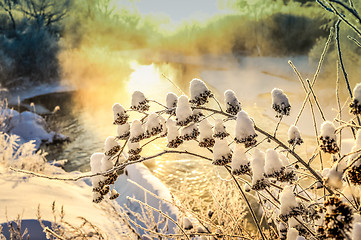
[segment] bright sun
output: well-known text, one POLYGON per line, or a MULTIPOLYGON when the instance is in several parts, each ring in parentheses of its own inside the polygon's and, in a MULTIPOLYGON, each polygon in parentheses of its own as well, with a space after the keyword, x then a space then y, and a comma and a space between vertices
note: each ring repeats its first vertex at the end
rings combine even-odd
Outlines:
POLYGON ((133 63, 132 64, 132 69, 134 69, 134 72, 130 75, 128 85, 128 91, 131 93, 137 90, 141 91, 145 94, 147 95, 151 94, 155 92, 161 88, 161 76, 159 72, 154 66, 153 64, 149 65, 139 65, 139 64, 135 62, 133 63))

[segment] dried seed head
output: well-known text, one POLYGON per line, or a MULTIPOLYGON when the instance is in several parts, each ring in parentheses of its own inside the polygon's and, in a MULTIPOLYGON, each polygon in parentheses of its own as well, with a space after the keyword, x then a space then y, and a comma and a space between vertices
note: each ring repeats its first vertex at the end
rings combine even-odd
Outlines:
POLYGON ((120 194, 114 189, 112 189, 111 194, 109 198, 111 200, 113 200, 120 196, 120 194))
POLYGON ((190 89, 191 97, 190 102, 198 106, 202 105, 208 102, 208 98, 213 96, 213 95, 202 80, 194 78, 190 83, 190 89))
POLYGON ((168 142, 167 147, 172 148, 177 148, 181 143, 182 145, 183 141, 179 135, 178 126, 177 128, 176 123, 174 120, 170 119, 168 119, 166 123, 167 129, 168 130, 167 137, 168 142))
POLYGON ((290 107, 289 101, 286 95, 281 89, 275 88, 274 88, 271 93, 272 95, 272 107, 276 112, 277 113, 276 117, 281 117, 284 115, 288 116, 290 113, 291 105, 290 107))
POLYGON ((236 144, 232 157, 232 161, 231 165, 232 169, 232 173, 235 175, 239 175, 249 173, 251 172, 250 163, 246 155, 244 146, 240 144, 236 144))
POLYGON ((139 91, 134 91, 132 95, 131 105, 131 109, 138 111, 148 111, 150 107, 148 103, 149 102, 145 97, 143 93, 139 91))
POLYGON ((353 99, 351 103, 350 104, 350 112, 355 115, 356 115, 361 113, 361 83, 358 83, 353 90, 353 99))
POLYGON ((130 137, 129 141, 133 143, 138 142, 143 139, 145 138, 145 132, 141 122, 138 120, 134 120, 131 125, 130 130, 130 137))
POLYGON ((229 148, 228 143, 226 139, 220 140, 222 139, 216 139, 215 142, 213 149, 213 160, 212 164, 217 165, 225 165, 231 162, 232 156, 231 152, 229 148))
POLYGON ((175 110, 177 106, 178 100, 178 96, 175 94, 171 92, 169 92, 166 97, 166 101, 167 111, 166 109, 167 114, 173 115, 175 114, 175 110))
POLYGON ((105 151, 105 155, 109 156, 113 156, 114 155, 120 150, 120 146, 118 142, 116 141, 114 137, 110 136, 106 138, 105 145, 104 149, 105 151))
POLYGON ((117 138, 121 140, 125 140, 129 138, 130 134, 130 127, 129 123, 126 123, 122 125, 118 125, 117 128, 117 138))
POLYGON ((216 119, 215 122, 214 134, 213 137, 215 138, 222 139, 228 136, 229 136, 229 134, 226 130, 226 128, 223 123, 223 120, 221 119, 216 119))
POLYGON ((249 117, 247 113, 243 110, 237 114, 236 127, 236 134, 235 141, 238 143, 244 143, 246 148, 255 145, 257 141, 256 140, 257 135, 254 128, 253 122, 249 117))
POLYGON ((335 131, 336 130, 334 125, 333 123, 329 121, 325 121, 321 126, 321 133, 319 137, 320 143, 320 148, 326 153, 336 154, 339 150, 339 149, 337 145, 335 131))
POLYGON ((234 92, 235 91, 230 90, 226 90, 224 93, 226 109, 226 112, 232 115, 237 115, 238 112, 242 110, 241 108, 241 104, 238 100, 234 92))
POLYGON ((323 230, 327 238, 338 239, 344 239, 344 233, 347 234, 352 230, 352 224, 353 216, 351 207, 347 204, 342 202, 340 198, 336 196, 329 196, 324 203, 325 209, 326 207, 326 212, 324 218, 324 228, 323 230))
POLYGON ((180 126, 186 126, 193 121, 193 114, 192 110, 189 105, 188 99, 185 95, 181 95, 178 99, 178 104, 176 110, 176 117, 177 125, 180 126))
POLYGON ((187 126, 182 128, 181 131, 181 138, 185 141, 196 140, 199 135, 200 134, 198 129, 197 124, 193 123, 191 123, 191 124, 187 126))
POLYGON ((112 108, 113 110, 113 117, 114 121, 113 124, 118 125, 122 125, 126 123, 129 117, 129 116, 126 112, 125 108, 120 104, 119 103, 115 103, 112 108))
POLYGON ((288 131, 288 143, 292 145, 301 145, 303 143, 303 139, 301 137, 298 127, 292 124, 288 131))
POLYGON ((163 126, 160 121, 160 119, 158 115, 154 113, 153 113, 148 116, 146 124, 146 128, 145 135, 148 137, 154 136, 162 132, 163 130, 163 126))

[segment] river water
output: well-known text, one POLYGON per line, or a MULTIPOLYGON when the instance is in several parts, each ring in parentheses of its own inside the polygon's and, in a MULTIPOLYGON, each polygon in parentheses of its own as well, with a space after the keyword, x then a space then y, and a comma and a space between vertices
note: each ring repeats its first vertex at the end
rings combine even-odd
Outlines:
MULTIPOLYGON (((70 138, 71 142, 63 144, 47 146, 43 147, 49 154, 47 159, 68 160, 64 168, 68 171, 78 170, 83 171, 90 171, 89 158, 93 152, 103 152, 103 144, 106 137, 116 134, 116 126, 112 125, 112 106, 115 100, 125 106, 130 106, 130 93, 135 90, 142 90, 148 98, 164 102, 166 93, 171 90, 180 96, 179 90, 155 70, 153 65, 140 66, 134 71, 126 85, 112 86, 97 91, 85 89, 56 93, 47 94, 26 99, 23 104, 34 102, 39 109, 43 107, 50 110, 59 105, 61 110, 55 114, 47 117, 52 129, 60 132, 70 138), (139 78, 148 77, 141 74, 137 76, 138 72, 150 71, 147 76, 154 74, 158 76, 149 83, 144 82, 139 78)), ((205 81, 219 99, 223 102, 222 93, 228 89, 233 89, 242 103, 243 108, 255 119, 257 125, 265 129, 269 132, 273 132, 277 122, 272 111, 270 91, 275 87, 282 88, 288 95, 294 110, 291 115, 280 126, 280 132, 278 136, 285 141, 287 137, 287 130, 289 126, 293 122, 304 97, 303 90, 292 70, 288 65, 286 58, 246 58, 228 68, 220 68, 213 66, 204 67, 199 76, 205 81)), ((207 161, 180 155, 170 155, 157 158, 146 163, 151 171, 171 189, 184 188, 196 197, 209 198, 209 190, 212 182, 228 177, 222 168, 216 167, 207 161)), ((148 145, 141 153, 145 156, 160 152, 166 144, 166 138, 148 145)), ((298 57, 293 60, 303 74, 311 78, 311 69, 306 57, 298 57)), ((311 136, 313 132, 309 113, 306 113, 299 126, 303 132, 311 136)), ((300 149, 304 156, 312 156, 315 144, 311 141, 300 149)), ((196 152, 203 151, 192 143, 188 143, 182 148, 196 152)), ((203 152, 207 157, 213 157, 209 152, 203 152)), ((331 111, 327 115, 332 116, 335 114, 331 111)), ((216 107, 215 102, 210 105, 216 107)), ((132 114, 131 117, 140 117, 132 114)), ((182 91, 187 92, 185 87, 182 91)), ((257 139, 262 140, 262 136, 257 139)))

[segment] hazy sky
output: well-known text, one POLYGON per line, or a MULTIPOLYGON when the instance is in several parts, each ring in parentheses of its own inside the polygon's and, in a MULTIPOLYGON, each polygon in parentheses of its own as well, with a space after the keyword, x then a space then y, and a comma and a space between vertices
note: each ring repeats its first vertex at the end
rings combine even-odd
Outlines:
MULTIPOLYGON (((194 18, 196 19, 200 19, 214 15, 214 14, 227 12, 227 10, 218 8, 218 0, 134 0, 132 5, 136 7, 141 14, 164 15, 169 16, 172 21, 178 23, 186 19, 194 18)), ((118 0, 112 0, 119 7, 127 5, 124 1, 118 0)))

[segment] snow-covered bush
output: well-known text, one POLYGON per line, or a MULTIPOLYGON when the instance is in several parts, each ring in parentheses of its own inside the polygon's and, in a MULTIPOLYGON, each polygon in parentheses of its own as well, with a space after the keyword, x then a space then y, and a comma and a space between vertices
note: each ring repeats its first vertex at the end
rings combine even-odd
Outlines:
MULTIPOLYGON (((316 232, 324 236, 332 236, 337 237, 353 235, 351 218, 358 210, 349 206, 357 206, 361 199, 360 191, 354 192, 349 198, 351 189, 360 184, 360 169, 361 129, 356 135, 355 144, 350 155, 336 155, 339 151, 337 143, 337 130, 334 124, 328 120, 322 123, 319 137, 319 149, 326 153, 333 154, 331 159, 334 163, 322 169, 315 169, 307 163, 314 159, 305 159, 304 153, 297 153, 295 146, 303 143, 299 128, 293 124, 282 137, 275 137, 280 123, 275 124, 275 133, 271 134, 259 127, 255 121, 242 109, 233 91, 226 91, 224 102, 226 106, 225 110, 219 105, 215 109, 207 99, 212 96, 218 104, 220 102, 210 92, 203 81, 193 79, 190 86, 191 98, 183 94, 179 98, 173 93, 168 93, 165 105, 152 100, 146 100, 143 94, 137 91, 133 96, 138 100, 129 107, 143 116, 133 120, 130 112, 116 103, 117 115, 113 117, 117 120, 121 114, 130 114, 129 118, 124 116, 124 121, 118 121, 117 137, 107 137, 103 154, 95 154, 101 159, 99 163, 92 163, 92 172, 102 171, 101 177, 93 176, 94 202, 99 202, 105 198, 114 199, 119 195, 113 191, 111 186, 126 166, 165 154, 176 153, 195 156, 209 161, 215 166, 224 168, 231 176, 250 211, 255 225, 262 232, 259 220, 244 191, 258 198, 264 216, 274 229, 278 229, 277 237, 284 239, 317 239, 316 232), (322 204, 319 194, 334 194, 343 191, 345 198, 340 200, 347 211, 337 211, 339 218, 331 216, 328 210, 333 203, 322 204), (164 150, 153 156, 148 156, 142 150, 149 143, 163 138, 167 139, 164 150), (345 232, 337 232, 330 224, 341 226, 340 218, 348 221, 345 225, 345 232), (165 109, 151 112, 153 102, 165 109), (264 136, 266 141, 258 141, 259 135, 264 136), (206 116, 205 111, 210 112, 213 117, 206 116), (139 105, 147 104, 145 109, 139 105), (245 182, 241 188, 240 181, 245 182)), ((225 234, 221 228, 212 228, 196 227, 194 220, 184 216, 177 231, 194 236, 205 237, 201 234, 225 234)), ((288 98, 281 89, 274 88, 272 92, 272 103, 281 121, 283 115, 289 115, 290 107, 288 98)), ((212 212, 208 217, 212 219, 212 212)), ((203 219, 197 219, 202 223, 203 219)))

